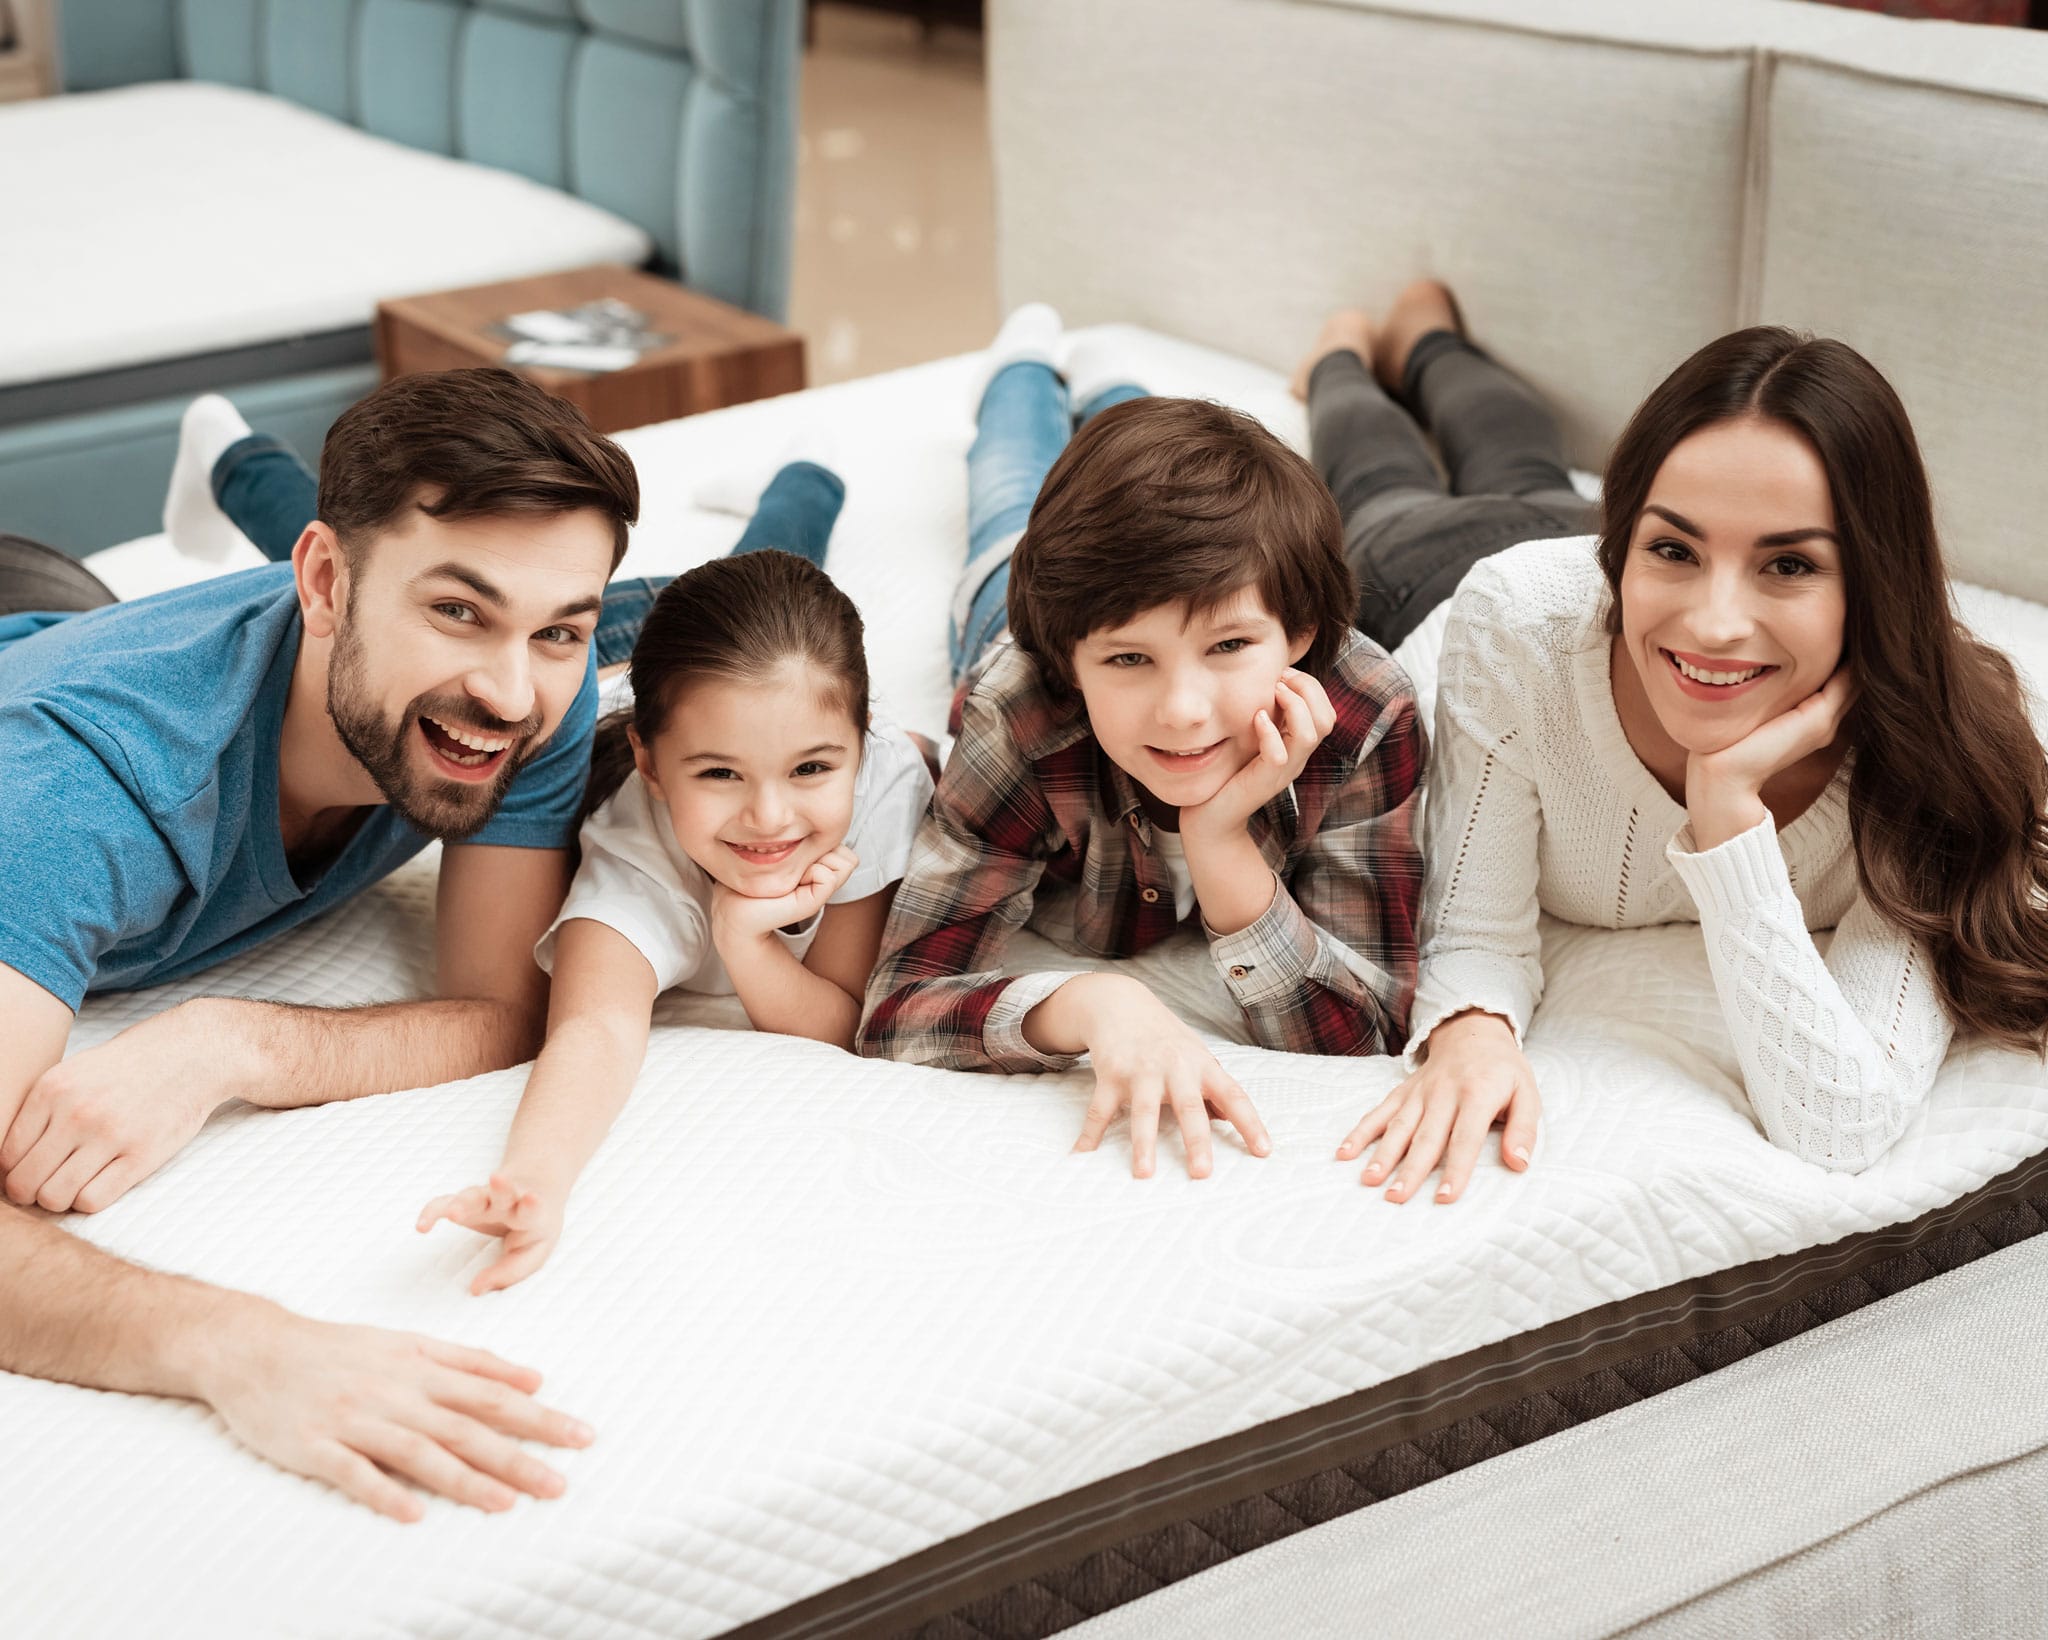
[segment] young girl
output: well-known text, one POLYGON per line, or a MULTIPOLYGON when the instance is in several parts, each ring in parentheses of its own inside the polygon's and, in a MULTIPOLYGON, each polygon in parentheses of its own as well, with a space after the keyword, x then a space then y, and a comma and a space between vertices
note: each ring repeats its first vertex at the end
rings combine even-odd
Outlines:
POLYGON ((476 1294, 509 1286, 541 1267, 559 1237, 571 1188, 626 1100, 644 1056, 655 998, 670 988, 738 996, 754 1028, 851 1046, 886 915, 933 785, 922 755, 904 732, 871 722, 861 620, 853 604, 816 565, 786 551, 741 552, 690 571, 658 591, 631 653, 631 710, 599 726, 581 841, 582 861, 559 915, 535 953, 553 979, 547 1040, 521 1102, 501 1165, 487 1184, 431 1201, 417 1220, 422 1233, 444 1218, 504 1241, 500 1257, 471 1283, 476 1294))
MULTIPOLYGON (((1605 476, 1600 534, 1500 547, 1485 529, 1435 535, 1443 565, 1420 563, 1421 536, 1382 572, 1396 616, 1412 626, 1427 609, 1402 594, 1462 580, 1450 607, 1429 779, 1421 970, 1408 1051, 1413 1074, 1352 1130, 1337 1153, 1348 1160, 1377 1141, 1362 1178, 1404 1202, 1442 1162, 1438 1201, 1456 1200, 1497 1120, 1508 1167, 1526 1168, 1537 1133, 1538 1091, 1520 1043, 1542 991, 1538 913, 1614 929, 1696 919, 1752 1107, 1771 1141, 1822 1167, 1860 1170, 1895 1141, 1933 1082, 1956 1027, 2035 1052, 2048 1040, 2048 767, 2009 660, 1969 635, 1953 616, 1922 462, 1903 407, 1884 377, 1846 345, 1761 326, 1709 343, 1651 395, 1620 438, 1605 476), (1824 957, 1811 931, 1835 929, 1824 957)), ((1417 287, 1387 327, 1395 342, 1328 331, 1308 382, 1312 423, 1327 436, 1325 389, 1342 384, 1348 419, 1399 417, 1359 363, 1330 367, 1332 349, 1369 357, 1434 424, 1454 472, 1477 448, 1561 527, 1570 519, 1558 438, 1529 391, 1465 342, 1446 291, 1417 287)), ((1418 465, 1407 491, 1435 487, 1439 519, 1454 522, 1432 475, 1418 465)), ((1352 506, 1371 507, 1381 487, 1362 484, 1352 506)))

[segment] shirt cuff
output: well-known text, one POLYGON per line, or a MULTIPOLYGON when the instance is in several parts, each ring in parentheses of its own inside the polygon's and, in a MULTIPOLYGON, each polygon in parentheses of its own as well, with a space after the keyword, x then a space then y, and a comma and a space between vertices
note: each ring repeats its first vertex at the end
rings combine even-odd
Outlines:
POLYGON ((1483 1012, 1504 1020, 1508 1024, 1518 1049, 1523 1046, 1530 1010, 1498 995, 1488 995, 1478 988, 1441 989, 1427 996, 1419 995, 1412 1015, 1410 1033, 1401 1057, 1405 1069, 1412 1072, 1422 1063, 1421 1055, 1430 1034, 1447 1019, 1465 1012, 1483 1012))
POLYGON ((1690 825, 1683 827, 1667 845, 1666 856, 1688 889, 1704 923, 1708 918, 1737 919, 1758 905, 1795 897, 1772 817, 1767 813, 1757 825, 1711 849, 1696 852, 1690 825))
POLYGON ((1212 960, 1238 1006, 1247 1010, 1267 1006, 1292 996, 1311 971, 1321 948, 1318 930, 1275 874, 1275 890, 1269 907, 1252 924, 1234 933, 1219 936, 1203 924, 1212 960))
POLYGON ((1010 978, 986 1017, 983 1032, 983 1049, 992 1064, 1005 1071, 1066 1070, 1078 1062, 1080 1056, 1045 1054, 1029 1042, 1022 1029, 1026 1015, 1068 981, 1080 977, 1082 971, 1063 972, 1035 972, 1010 978))

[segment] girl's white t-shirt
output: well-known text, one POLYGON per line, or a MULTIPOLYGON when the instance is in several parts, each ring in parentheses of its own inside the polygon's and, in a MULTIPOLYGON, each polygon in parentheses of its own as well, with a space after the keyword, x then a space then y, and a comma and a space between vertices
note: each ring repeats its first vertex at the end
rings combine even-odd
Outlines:
MULTIPOLYGON (((635 771, 583 825, 579 838, 582 860, 560 911, 534 951, 536 963, 551 974, 559 928, 574 917, 593 920, 615 929, 645 955, 663 992, 676 987, 703 994, 731 995, 735 989, 712 943, 710 925, 713 880, 679 847, 667 810, 635 771)), ((920 752, 901 729, 877 719, 865 736, 846 842, 860 863, 827 904, 849 903, 868 898, 901 879, 934 786, 920 752)), ((816 938, 819 916, 798 930, 778 930, 776 936, 799 961, 816 938)))

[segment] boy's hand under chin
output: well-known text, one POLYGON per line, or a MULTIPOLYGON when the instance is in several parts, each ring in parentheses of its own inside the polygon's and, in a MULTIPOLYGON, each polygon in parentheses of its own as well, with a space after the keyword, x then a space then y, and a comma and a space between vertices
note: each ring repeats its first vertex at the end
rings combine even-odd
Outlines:
POLYGON ((1193 845, 1243 832, 1253 814, 1289 787, 1302 771, 1315 748, 1333 730, 1337 716, 1321 683, 1309 674, 1290 667, 1278 680, 1273 708, 1259 712, 1253 721, 1259 750, 1207 801, 1180 809, 1179 826, 1183 838, 1193 845))

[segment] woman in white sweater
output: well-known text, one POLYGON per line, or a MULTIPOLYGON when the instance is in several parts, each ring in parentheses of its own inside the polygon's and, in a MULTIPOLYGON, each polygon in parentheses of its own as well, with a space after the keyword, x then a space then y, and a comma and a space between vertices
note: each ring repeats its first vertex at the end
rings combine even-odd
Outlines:
POLYGON ((1407 1054, 1412 1074, 1346 1136, 1338 1157, 1369 1155, 1362 1179, 1404 1202, 1442 1165, 1439 1202, 1458 1198, 1496 1122, 1509 1168, 1531 1165, 1540 1095, 1520 1042, 1542 994, 1538 913, 1613 929, 1696 919, 1755 1114, 1771 1141, 1820 1166, 1856 1171, 1887 1149, 1926 1093, 1958 1026, 2038 1052, 2048 1039, 2048 773, 2010 661, 1964 631, 1952 613, 1922 460, 1902 405, 1878 371, 1846 345, 1764 326, 1721 337, 1686 362, 1638 409, 1605 473, 1599 535, 1531 541, 1478 561, 1451 598, 1429 775, 1421 971, 1407 1054), (1836 930, 1824 957, 1812 931, 1836 930))

